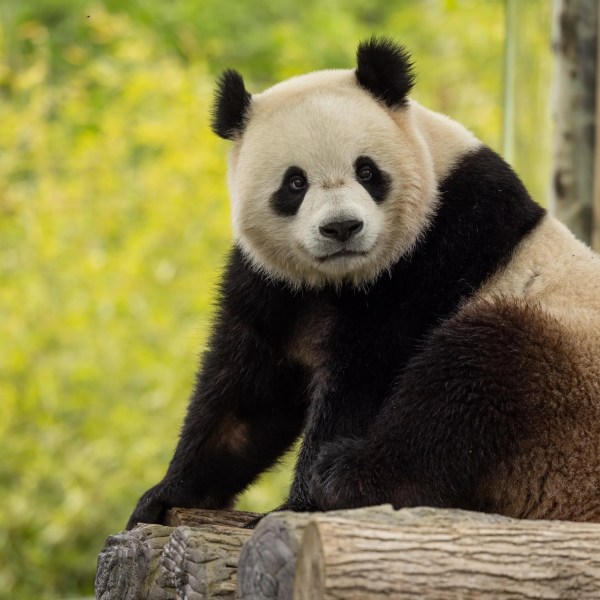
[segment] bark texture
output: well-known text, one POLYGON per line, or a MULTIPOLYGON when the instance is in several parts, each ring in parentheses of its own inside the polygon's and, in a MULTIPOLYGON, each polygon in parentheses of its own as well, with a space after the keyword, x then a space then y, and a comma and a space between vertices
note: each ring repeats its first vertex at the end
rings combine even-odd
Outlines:
POLYGON ((174 522, 195 522, 197 526, 144 525, 109 538, 99 557, 96 584, 97 598, 104 600, 196 600, 200 599, 285 600, 365 600, 385 598, 420 598, 441 600, 489 597, 500 599, 555 598, 577 599, 600 598, 600 524, 553 521, 522 521, 495 515, 447 509, 411 508, 394 511, 390 505, 324 513, 273 513, 261 521, 255 531, 241 527, 253 514, 224 511, 179 511, 169 517, 174 522))
POLYGON ((268 515, 259 523, 252 537, 242 549, 238 566, 238 597, 247 600, 263 599, 268 600, 291 598, 297 553, 301 542, 303 531, 312 513, 279 512, 268 515))
POLYGON ((243 547, 238 566, 238 575, 239 597, 244 600, 283 600, 292 598, 297 555, 302 542, 304 531, 309 521, 317 515, 321 515, 325 518, 347 518, 359 523, 377 523, 385 525, 396 526, 402 523, 411 523, 427 519, 431 522, 445 524, 456 518, 455 513, 460 514, 463 519, 479 522, 495 522, 504 519, 500 516, 460 511, 449 512, 425 507, 394 511, 390 504, 354 510, 333 511, 326 513, 306 513, 278 512, 268 515, 261 521, 252 537, 243 547))
POLYGON ((125 531, 109 537, 98 559, 96 579, 96 597, 101 600, 166 600, 208 598, 234 598, 237 561, 242 543, 250 537, 252 530, 241 529, 258 514, 238 511, 225 511, 190 509, 172 509, 167 516, 167 522, 174 526, 150 525, 141 525, 131 531, 125 531))
POLYGON ((259 513, 240 511, 173 508, 167 512, 166 524, 171 527, 184 526, 196 527, 204 525, 223 525, 235 527, 243 527, 261 515, 259 513))
POLYGON ((100 600, 135 600, 149 597, 153 600, 168 600, 175 599, 175 591, 166 584, 160 558, 174 528, 158 525, 144 525, 131 531, 122 532, 108 538, 105 545, 98 558, 96 580, 96 597, 100 600))
POLYGON ((176 590, 176 598, 181 600, 222 599, 235 599, 238 559, 242 545, 252 535, 252 530, 220 525, 205 525, 199 528, 182 526, 175 529, 164 548, 161 560, 161 564, 164 570, 164 582, 166 586, 176 590))
POLYGON ((555 125, 553 180, 550 197, 550 206, 555 215, 571 229, 579 239, 591 244, 593 216, 592 212, 594 183, 595 147, 595 131, 598 25, 599 4, 597 0, 554 0, 554 17, 553 48, 555 55, 555 78, 553 96, 553 114, 555 125))
POLYGON ((594 170, 595 174, 594 197, 594 218, 592 242, 592 247, 598 252, 600 252, 600 74, 597 72, 600 71, 600 13, 597 17, 597 42, 596 65, 596 107, 595 130, 596 134, 594 170))
POLYGON ((298 558, 293 600, 364 600, 390 598, 452 600, 491 597, 497 599, 559 598, 564 599, 591 599, 600 597, 600 556, 597 551, 600 541, 600 527, 596 524, 515 520, 503 518, 496 522, 467 518, 459 511, 442 511, 449 517, 406 521, 393 526, 376 523, 359 523, 349 519, 314 516, 306 527, 298 558))

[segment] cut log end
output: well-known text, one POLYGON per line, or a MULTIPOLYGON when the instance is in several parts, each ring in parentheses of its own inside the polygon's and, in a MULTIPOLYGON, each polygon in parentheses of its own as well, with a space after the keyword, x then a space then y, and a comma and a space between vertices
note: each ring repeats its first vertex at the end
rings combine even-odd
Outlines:
MULTIPOLYGON (((151 597, 161 586, 155 582, 153 575, 161 553, 173 529, 160 525, 146 525, 127 532, 122 532, 108 538, 104 548, 98 558, 96 578, 96 597, 100 600, 111 600, 117 598, 125 600, 135 600, 142 597, 151 597)), ((167 598, 166 592, 159 597, 167 598)))
POLYGON ((176 528, 164 548, 161 564, 165 572, 164 582, 176 589, 178 598, 206 598, 235 599, 238 557, 242 546, 252 535, 252 530, 220 525, 205 525, 198 528, 182 526, 176 528))

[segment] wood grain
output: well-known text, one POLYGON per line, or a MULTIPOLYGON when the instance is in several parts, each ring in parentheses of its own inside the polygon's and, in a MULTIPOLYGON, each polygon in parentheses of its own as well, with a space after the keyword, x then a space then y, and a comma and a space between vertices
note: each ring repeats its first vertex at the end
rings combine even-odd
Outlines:
POLYGON ((318 516, 312 518, 305 530, 298 558, 293 600, 371 600, 387 598, 453 600, 489 597, 496 599, 591 599, 600 597, 600 528, 599 524, 534 521, 522 521, 507 519, 491 522, 460 518, 460 513, 450 520, 431 520, 426 518, 392 527, 378 523, 359 523, 353 520, 318 516))

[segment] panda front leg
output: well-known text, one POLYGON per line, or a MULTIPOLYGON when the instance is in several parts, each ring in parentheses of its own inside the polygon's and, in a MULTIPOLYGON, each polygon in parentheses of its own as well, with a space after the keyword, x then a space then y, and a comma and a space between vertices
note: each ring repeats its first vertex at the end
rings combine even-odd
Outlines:
MULTIPOLYGON (((535 436, 541 414, 539 380, 533 380, 529 375, 547 363, 550 349, 541 347, 529 331, 531 316, 514 309, 499 309, 490 305, 466 312, 449 320, 430 337, 420 354, 410 361, 364 438, 343 439, 323 444, 311 471, 309 494, 322 510, 328 510, 391 503, 396 508, 421 505, 479 510, 492 509, 481 492, 481 484, 501 464, 507 464, 525 448, 535 436)), ((558 349, 555 364, 565 364, 565 359, 558 349)))
POLYGON ((370 397, 366 390, 353 385, 345 386, 343 374, 340 379, 323 393, 312 398, 308 407, 303 434, 303 440, 295 468, 294 478, 288 499, 278 510, 309 511, 326 510, 328 504, 313 484, 315 468, 332 450, 340 450, 343 445, 346 456, 352 444, 357 444, 356 440, 364 437, 369 425, 377 415, 376 402, 372 397, 366 405, 364 399, 370 397), (352 440, 348 440, 348 436, 353 436, 352 440))
POLYGON ((322 438, 331 439, 330 427, 331 425, 325 417, 320 403, 313 403, 310 407, 302 443, 295 468, 294 477, 288 498, 277 510, 289 510, 297 512, 313 512, 325 509, 314 495, 315 490, 311 484, 311 477, 314 470, 314 466, 320 455, 320 451, 326 443, 322 438))
POLYGON ((176 449, 164 479, 141 497, 127 524, 129 529, 140 523, 162 523, 167 510, 172 507, 220 509, 230 507, 238 494, 275 461, 298 438, 304 417, 305 407, 302 395, 305 388, 302 372, 285 361, 272 345, 259 335, 256 329, 236 315, 225 311, 220 315, 210 346, 210 351, 205 355, 176 449))

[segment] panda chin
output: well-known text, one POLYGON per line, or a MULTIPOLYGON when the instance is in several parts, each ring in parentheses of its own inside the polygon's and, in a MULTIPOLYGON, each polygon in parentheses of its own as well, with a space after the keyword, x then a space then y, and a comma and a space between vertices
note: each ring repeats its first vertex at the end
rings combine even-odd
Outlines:
POLYGON ((359 251, 343 249, 336 252, 323 256, 317 257, 317 261, 321 263, 327 262, 332 260, 347 259, 357 257, 363 257, 369 254, 365 251, 359 251))

